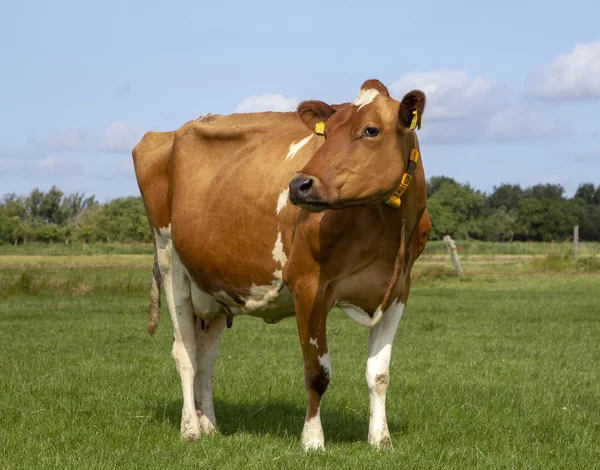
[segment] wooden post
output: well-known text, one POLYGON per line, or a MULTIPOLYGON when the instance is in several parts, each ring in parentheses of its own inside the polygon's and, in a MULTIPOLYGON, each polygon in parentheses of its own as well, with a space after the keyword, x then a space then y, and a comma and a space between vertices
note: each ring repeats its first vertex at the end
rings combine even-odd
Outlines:
POLYGON ((577 261, 579 253, 579 226, 575 225, 573 229, 573 257, 574 261, 577 261))
POLYGON ((458 257, 456 245, 454 241, 449 235, 445 235, 443 240, 449 252, 450 256, 455 268, 457 276, 465 276, 463 271, 458 257))

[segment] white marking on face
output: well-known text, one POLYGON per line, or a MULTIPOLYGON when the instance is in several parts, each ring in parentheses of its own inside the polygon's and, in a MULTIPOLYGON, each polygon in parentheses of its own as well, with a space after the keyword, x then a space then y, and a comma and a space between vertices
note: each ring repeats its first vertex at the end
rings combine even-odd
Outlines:
POLYGON ((359 111, 363 106, 367 105, 373 101, 379 93, 379 91, 375 89, 367 89, 365 90, 361 89, 358 96, 352 104, 358 107, 359 111))
POLYGON ((285 188, 279 195, 277 205, 276 212, 277 216, 285 206, 288 200, 289 190, 289 188, 285 188))
POLYGON ((311 134, 297 143, 292 143, 289 148, 288 154, 286 155, 285 160, 286 161, 293 158, 299 150, 303 148, 310 140, 313 136, 313 134, 311 134))
POLYGON ((278 232, 277 239, 274 246, 272 253, 273 259, 277 262, 283 266, 287 263, 287 257, 283 249, 282 234, 281 232, 278 232))
POLYGON ((305 451, 324 449, 324 437, 320 417, 320 405, 316 414, 316 415, 309 419, 305 419, 305 421, 301 440, 305 451))
POLYGON ((320 364, 323 368, 328 376, 329 377, 331 378, 332 374, 331 360, 330 359, 329 353, 326 353, 322 356, 318 356, 318 360, 320 364))
POLYGON ((309 340, 309 344, 314 345, 318 350, 318 340, 315 338, 310 338, 309 340))

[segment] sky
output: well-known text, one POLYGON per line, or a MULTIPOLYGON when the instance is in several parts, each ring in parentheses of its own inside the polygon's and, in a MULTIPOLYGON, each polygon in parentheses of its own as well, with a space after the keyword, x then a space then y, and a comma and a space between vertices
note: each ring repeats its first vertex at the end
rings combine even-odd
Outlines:
POLYGON ((169 131, 205 113, 220 113, 293 110, 301 100, 317 99, 333 103, 353 101, 365 79, 377 78, 387 85, 396 100, 415 87, 424 91, 428 98, 419 138, 427 177, 444 174, 488 193, 501 183, 521 184, 560 183, 570 196, 581 182, 600 183, 600 1, 543 1, 380 1, 360 2, 176 1, 35 1, 3 2, 0 31, 0 193, 28 194, 35 186, 45 191, 55 184, 67 193, 96 194, 98 201, 138 194, 130 152, 146 130, 169 131))

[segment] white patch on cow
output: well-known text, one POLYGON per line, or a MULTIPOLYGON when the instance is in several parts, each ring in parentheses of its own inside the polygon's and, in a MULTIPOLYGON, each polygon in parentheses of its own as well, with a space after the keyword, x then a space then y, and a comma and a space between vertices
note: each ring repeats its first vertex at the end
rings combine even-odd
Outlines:
MULTIPOLYGON (((191 290, 191 297, 195 315, 200 317, 205 320, 213 319, 223 310, 222 306, 218 303, 215 300, 211 295, 201 290, 191 280, 190 284, 191 290)), ((229 298, 232 302, 234 300, 229 298)), ((229 297, 225 292, 224 294, 229 297)))
POLYGON ((388 428, 386 414, 386 396, 389 380, 389 367, 393 340, 404 309, 404 304, 395 299, 383 315, 382 321, 371 330, 369 337, 368 357, 366 371, 366 378, 370 399, 369 441, 372 445, 379 448, 392 446, 388 428))
POLYGON ((277 239, 274 246, 272 253, 273 258, 276 262, 280 263, 282 267, 287 263, 287 257, 283 249, 282 234, 281 232, 278 232, 277 239))
POLYGON ((156 245, 156 249, 165 249, 168 243, 171 239, 171 223, 167 227, 163 227, 158 229, 154 228, 153 229, 155 237, 156 245))
POLYGON ((289 192, 289 188, 285 188, 280 194, 278 198, 276 212, 277 216, 285 206, 288 200, 289 192))
POLYGON ((333 377, 332 376, 332 368, 329 353, 326 353, 322 356, 318 356, 318 359, 319 363, 326 373, 329 378, 333 377))
POLYGON ((239 306, 239 305, 226 291, 222 290, 218 291, 210 294, 212 298, 228 306, 232 307, 239 306))
POLYGON ((250 289, 250 297, 245 300, 244 310, 248 312, 263 308, 276 300, 279 296, 282 282, 275 280, 269 286, 258 286, 253 284, 250 289))
POLYGON ((367 105, 373 101, 379 93, 379 91, 375 89, 361 89, 358 96, 352 104, 358 107, 359 111, 363 106, 367 105))
POLYGON ((315 338, 310 338, 309 340, 309 344, 314 345, 318 350, 318 340, 315 338))
POLYGON ((301 439, 303 447, 305 451, 321 450, 324 449, 324 437, 320 417, 320 407, 319 407, 315 416, 309 419, 306 417, 301 439))
POLYGON ((310 141, 313 136, 313 134, 311 134, 297 143, 292 143, 289 148, 288 154, 286 155, 285 160, 286 161, 293 158, 300 149, 301 149, 310 141))
POLYGON ((360 325, 368 328, 372 328, 378 324, 381 320, 383 316, 383 313, 381 309, 381 306, 377 308, 372 317, 365 311, 361 308, 348 302, 342 301, 336 303, 335 306, 341 309, 347 316, 360 325))

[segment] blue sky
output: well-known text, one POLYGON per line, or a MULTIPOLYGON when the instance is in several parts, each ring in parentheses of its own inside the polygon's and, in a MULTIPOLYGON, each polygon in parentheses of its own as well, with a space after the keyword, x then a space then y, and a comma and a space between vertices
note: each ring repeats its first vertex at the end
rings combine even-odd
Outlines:
POLYGON ((531 185, 541 182, 561 183, 570 195, 581 182, 600 183, 600 5, 597 1, 409 2, 291 2, 113 1, 89 2, 56 0, 8 2, 0 18, 0 193, 26 194, 35 186, 46 189, 55 184, 67 192, 79 191, 96 195, 101 200, 138 193, 129 153, 145 130, 171 130, 204 113, 293 109, 300 100, 311 99, 338 102, 353 100, 363 80, 378 77, 398 99, 412 88, 423 88, 429 99, 420 136, 426 175, 448 175, 486 191, 503 182, 531 185))

